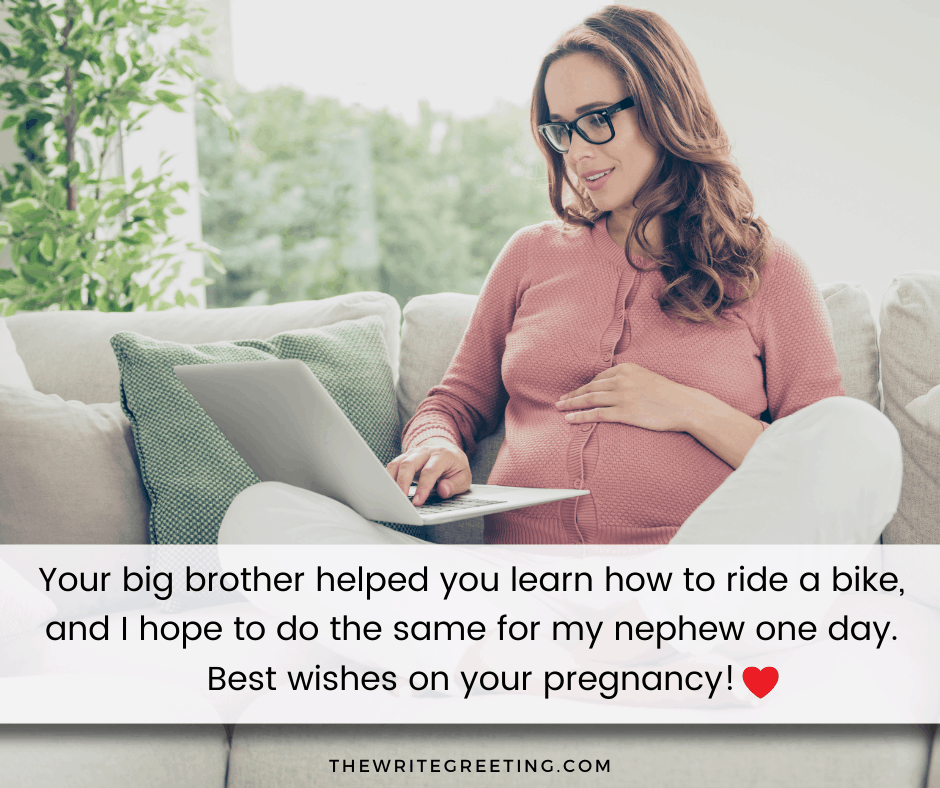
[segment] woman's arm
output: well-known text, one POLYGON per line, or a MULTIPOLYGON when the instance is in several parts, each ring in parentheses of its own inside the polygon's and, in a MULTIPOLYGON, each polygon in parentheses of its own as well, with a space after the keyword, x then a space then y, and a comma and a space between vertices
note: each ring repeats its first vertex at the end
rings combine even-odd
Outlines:
POLYGON ((464 450, 472 454, 476 441, 496 430, 508 399, 501 375, 502 360, 507 336, 512 328, 516 310, 524 288, 527 274, 529 246, 539 227, 520 230, 508 241, 489 273, 464 336, 442 382, 430 391, 404 429, 402 440, 403 452, 386 467, 405 492, 415 478, 419 478, 418 489, 412 501, 420 505, 438 482, 437 491, 443 498, 465 491, 470 485, 469 464, 464 450))
POLYGON ((762 285, 744 313, 759 347, 765 370, 765 387, 771 420, 783 418, 825 398, 845 395, 835 349, 832 327, 824 300, 807 267, 796 253, 784 242, 775 239, 773 253, 762 273, 762 285))
POLYGON ((734 408, 717 398, 701 390, 689 389, 690 405, 684 431, 690 434, 713 453, 736 470, 743 461, 745 456, 767 425, 734 408))

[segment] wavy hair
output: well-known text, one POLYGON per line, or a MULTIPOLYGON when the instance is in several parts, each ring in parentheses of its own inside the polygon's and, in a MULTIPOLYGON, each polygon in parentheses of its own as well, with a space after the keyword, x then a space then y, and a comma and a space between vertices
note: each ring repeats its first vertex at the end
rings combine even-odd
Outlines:
POLYGON ((628 253, 628 261, 636 270, 660 270, 666 282, 658 298, 665 314, 695 322, 716 322, 724 310, 751 299, 759 288, 761 270, 770 253, 770 231, 764 220, 754 214, 753 197, 731 155, 729 141, 709 99, 694 59, 676 32, 664 19, 652 12, 610 4, 562 36, 542 61, 533 92, 530 120, 533 134, 548 164, 548 190, 552 208, 565 225, 590 226, 605 213, 595 208, 586 189, 568 173, 563 155, 553 150, 537 131, 537 126, 550 120, 544 87, 547 71, 553 63, 570 54, 585 53, 601 58, 623 81, 634 98, 640 132, 661 151, 657 165, 634 199, 636 212, 627 236, 627 249, 639 249, 656 263, 653 268, 640 268, 628 253), (661 216, 662 252, 652 252, 646 233, 649 223, 661 216))

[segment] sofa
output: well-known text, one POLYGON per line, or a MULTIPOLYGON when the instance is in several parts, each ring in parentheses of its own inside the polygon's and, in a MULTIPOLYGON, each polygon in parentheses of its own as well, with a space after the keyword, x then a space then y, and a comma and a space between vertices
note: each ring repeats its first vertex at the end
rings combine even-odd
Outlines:
MULTIPOLYGON (((0 725, 0 786, 221 786, 404 785, 478 785, 524 781, 531 784, 706 786, 889 786, 893 788, 940 788, 940 747, 934 746, 935 725, 875 726, 451 726, 257 726, 236 724, 177 726, 0 725), (610 772, 552 774, 480 773, 478 763, 509 759, 580 763, 610 760, 610 772), (361 759, 454 759, 472 764, 470 772, 343 772, 343 763, 361 759)), ((0 544, 139 544, 146 541, 148 501, 139 479, 130 427, 119 408, 119 375, 108 337, 121 330, 188 344, 257 337, 373 315, 381 318, 402 425, 443 374, 458 345, 476 300, 474 296, 445 293, 414 298, 402 312, 392 297, 379 293, 357 293, 319 301, 217 310, 171 310, 155 313, 110 314, 65 312, 23 313, 0 320, 0 442, 0 544)), ((839 282, 820 287, 830 314, 846 393, 882 409, 898 429, 903 445, 905 470, 901 503, 883 535, 885 544, 940 544, 940 273, 921 270, 896 277, 875 313, 870 297, 854 283, 839 282)), ((467 544, 481 541, 482 522, 469 520, 426 529, 429 541, 467 544)), ((482 441, 472 460, 473 481, 484 483, 502 440, 502 430, 482 441)))

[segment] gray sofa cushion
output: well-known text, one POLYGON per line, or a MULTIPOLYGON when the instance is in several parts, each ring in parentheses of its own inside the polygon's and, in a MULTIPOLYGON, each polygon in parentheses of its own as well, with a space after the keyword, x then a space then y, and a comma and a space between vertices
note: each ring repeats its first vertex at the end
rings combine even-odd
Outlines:
POLYGON ((123 331, 131 331, 159 340, 193 344, 244 339, 263 339, 285 331, 324 326, 340 321, 374 315, 381 316, 393 374, 398 368, 398 333, 401 311, 393 297, 378 292, 360 292, 322 300, 215 310, 175 310, 129 313, 69 312, 20 313, 5 319, 34 386, 39 391, 58 394, 65 399, 89 403, 116 402, 120 399, 118 367, 109 342, 110 336, 123 331))
POLYGON ((640 726, 406 726, 235 726, 227 788, 306 788, 313 785, 406 786, 413 788, 437 786, 553 785, 598 788, 605 786, 644 786, 714 788, 745 785, 766 788, 827 788, 831 786, 877 786, 887 788, 922 788, 927 765, 930 736, 917 726, 737 726, 715 725, 687 726, 658 725, 640 726), (482 759, 513 760, 551 759, 559 770, 567 759, 611 762, 609 772, 535 774, 458 772, 422 773, 342 773, 342 762, 334 773, 330 759, 353 761, 396 758, 417 763, 417 759, 482 759))
POLYGON ((60 788, 64 786, 94 786, 98 788, 225 788, 228 741, 223 726, 0 726, 0 784, 33 788, 60 788))
POLYGON ((896 277, 883 298, 881 314, 881 357, 886 413, 897 428, 902 441, 904 473, 901 501, 897 513, 884 532, 884 543, 921 544, 940 544, 940 422, 936 415, 940 377, 940 271, 914 271, 896 277))

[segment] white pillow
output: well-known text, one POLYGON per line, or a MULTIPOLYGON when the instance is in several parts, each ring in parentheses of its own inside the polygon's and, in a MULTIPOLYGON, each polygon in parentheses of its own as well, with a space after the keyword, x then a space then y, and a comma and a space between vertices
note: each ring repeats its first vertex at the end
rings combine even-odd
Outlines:
POLYGON ((932 388, 925 394, 913 400, 905 406, 905 410, 913 417, 918 424, 926 430, 931 431, 936 435, 940 435, 940 385, 932 388))
POLYGON ((0 643, 10 640, 35 628, 55 615, 56 607, 51 600, 36 589, 6 563, 0 559, 0 643))
POLYGON ((34 392, 34 387, 23 362, 17 352, 15 343, 4 320, 0 317, 0 385, 5 385, 34 392))

